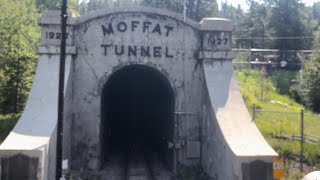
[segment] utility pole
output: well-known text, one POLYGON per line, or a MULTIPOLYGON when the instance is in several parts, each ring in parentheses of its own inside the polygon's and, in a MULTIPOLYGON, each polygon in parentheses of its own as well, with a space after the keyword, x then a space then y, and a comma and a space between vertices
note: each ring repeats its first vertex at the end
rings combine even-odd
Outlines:
POLYGON ((187 14, 187 0, 184 0, 184 6, 183 4, 184 7, 183 12, 184 22, 186 22, 187 14))
POLYGON ((56 156, 56 180, 60 180, 62 176, 62 155, 63 133, 63 127, 64 105, 64 90, 65 68, 66 49, 67 29, 67 0, 62 0, 61 7, 61 37, 60 56, 59 77, 58 98, 58 108, 57 129, 57 135, 56 156))

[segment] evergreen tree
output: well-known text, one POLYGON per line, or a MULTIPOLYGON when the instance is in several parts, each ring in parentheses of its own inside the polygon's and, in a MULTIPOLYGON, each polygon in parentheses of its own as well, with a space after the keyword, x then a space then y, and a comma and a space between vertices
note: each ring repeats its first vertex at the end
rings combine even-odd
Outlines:
POLYGON ((0 78, 0 107, 3 107, 0 110, 6 113, 19 112, 22 108, 30 88, 32 79, 34 72, 37 56, 35 49, 39 39, 39 29, 37 19, 38 15, 34 1, 30 0, 20 1, 4 0, 0 0, 0 78))
POLYGON ((36 0, 37 9, 41 11, 39 12, 43 12, 45 10, 58 10, 60 8, 60 4, 61 0, 36 0))
POLYGON ((312 7, 312 16, 318 23, 319 25, 320 23, 320 2, 315 2, 312 7))
POLYGON ((302 96, 304 100, 304 103, 313 110, 317 112, 320 112, 320 32, 319 30, 316 34, 314 45, 314 49, 315 51, 312 55, 311 59, 305 63, 303 76, 304 78, 302 84, 302 91, 301 89, 302 96))
MULTIPOLYGON (((303 5, 299 0, 274 0, 272 12, 270 19, 270 26, 269 28, 273 31, 273 35, 277 37, 304 37, 306 33, 304 32, 305 28, 301 18, 302 17, 301 12, 303 5)), ((295 50, 304 49, 304 39, 281 39, 276 39, 274 42, 274 47, 272 48, 283 50, 295 50)), ((294 55, 281 51, 280 56, 280 60, 292 61, 296 60, 295 53, 294 55)))
MULTIPOLYGON (((216 1, 217 0, 186 0, 187 13, 187 17, 192 19, 198 21, 205 17, 210 17, 214 16, 218 14, 218 5, 216 1)), ((142 0, 141 4, 144 6, 148 6, 166 9, 177 13, 182 14, 184 10, 184 0, 142 0)))
MULTIPOLYGON (((95 10, 100 9, 111 7, 129 6, 136 5, 166 9, 177 13, 182 14, 184 9, 184 0, 127 0, 118 0, 114 1, 110 0, 89 0, 88 2, 82 1, 79 6, 79 10, 80 14, 85 14, 95 10)), ((197 21, 201 20, 204 17, 210 17, 214 16, 218 14, 218 6, 216 0, 187 0, 187 17, 197 21)))
MULTIPOLYGON (((60 10, 61 6, 61 0, 36 0, 36 4, 37 8, 39 11, 41 13, 46 10, 60 10)), ((68 11, 69 11, 76 15, 79 15, 79 0, 68 0, 68 11)))

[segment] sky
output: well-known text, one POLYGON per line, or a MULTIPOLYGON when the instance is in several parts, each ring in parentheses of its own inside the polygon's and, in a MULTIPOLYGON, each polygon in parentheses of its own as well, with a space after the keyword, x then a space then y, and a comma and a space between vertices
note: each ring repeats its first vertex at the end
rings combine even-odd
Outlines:
MULTIPOLYGON (((236 7, 237 7, 239 3, 240 5, 243 9, 247 9, 248 7, 246 3, 246 0, 221 0, 217 0, 219 4, 219 8, 221 4, 221 2, 225 2, 228 1, 226 2, 230 5, 232 5, 236 7)), ((312 6, 314 2, 318 2, 320 0, 301 0, 301 2, 306 4, 308 6, 312 6)))

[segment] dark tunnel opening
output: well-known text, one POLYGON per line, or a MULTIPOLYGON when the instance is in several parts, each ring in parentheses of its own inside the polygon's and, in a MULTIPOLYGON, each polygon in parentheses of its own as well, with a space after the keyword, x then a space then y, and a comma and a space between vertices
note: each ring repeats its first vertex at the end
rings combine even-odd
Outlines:
POLYGON ((137 146, 142 150, 157 153, 162 162, 166 164, 168 168, 172 168, 173 160, 173 152, 168 147, 168 143, 173 141, 173 127, 174 95, 170 84, 165 76, 155 69, 144 65, 131 65, 122 68, 111 75, 104 87, 102 92, 101 107, 102 122, 101 127, 102 134, 101 138, 103 163, 106 163, 113 154, 120 151, 124 153, 137 146))

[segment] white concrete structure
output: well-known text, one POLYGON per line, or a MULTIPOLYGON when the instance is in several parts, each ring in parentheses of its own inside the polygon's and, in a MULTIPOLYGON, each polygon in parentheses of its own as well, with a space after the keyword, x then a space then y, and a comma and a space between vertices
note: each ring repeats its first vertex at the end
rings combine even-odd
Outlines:
MULTIPOLYGON (((115 179, 121 175, 122 169, 116 162, 121 160, 117 154, 112 154, 115 149, 125 152, 133 145, 146 150, 147 154, 158 154, 160 160, 158 166, 167 166, 173 176, 184 169, 192 167, 201 169, 209 178, 217 180, 267 180, 272 179, 272 158, 278 155, 266 142, 251 119, 233 75, 231 44, 232 22, 226 19, 214 18, 205 18, 199 23, 170 12, 153 8, 134 7, 98 11, 92 14, 78 17, 69 17, 65 105, 64 147, 64 159, 68 159, 69 166, 66 172, 80 178, 115 179)), ((35 81, 24 113, 15 128, 0 147, 0 161, 21 153, 29 157, 38 158, 37 179, 45 180, 54 178, 55 130, 57 108, 58 72, 60 25, 59 12, 46 12, 40 20, 42 27, 42 40, 38 50, 41 55, 35 81)), ((10 168, 6 168, 6 176, 10 172, 10 168)))
MULTIPOLYGON (((55 139, 54 129, 55 129, 57 118, 58 75, 59 65, 59 55, 41 55, 38 65, 36 75, 24 112, 19 120, 17 124, 9 135, 1 145, 0 148, 0 156, 3 157, 19 153, 33 157, 39 158, 39 166, 40 166, 38 174, 39 179, 47 179, 48 175, 48 170, 49 156, 49 149, 54 150, 55 146, 50 147, 50 142, 52 138, 55 139)), ((66 81, 69 75, 71 59, 71 56, 68 56, 66 62, 66 81)))
POLYGON ((316 171, 312 172, 306 175, 302 180, 320 180, 320 171, 316 171))

